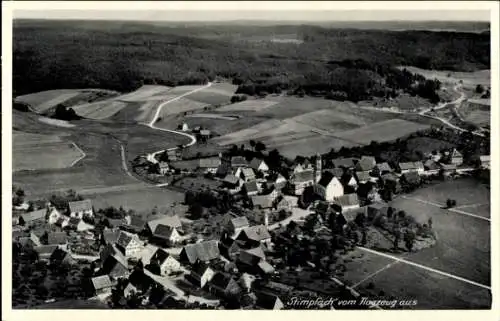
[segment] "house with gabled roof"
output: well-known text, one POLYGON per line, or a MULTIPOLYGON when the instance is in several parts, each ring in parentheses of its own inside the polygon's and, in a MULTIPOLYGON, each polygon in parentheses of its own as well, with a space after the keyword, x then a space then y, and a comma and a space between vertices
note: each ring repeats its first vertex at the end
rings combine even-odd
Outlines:
POLYGON ((278 295, 269 292, 263 291, 256 291, 255 294, 257 299, 256 304, 256 308, 258 309, 271 310, 280 310, 284 309, 285 306, 283 302, 278 295))
POLYGON ((235 173, 235 176, 240 178, 245 182, 247 182, 252 181, 256 179, 255 174, 255 173, 252 168, 248 167, 238 167, 235 173))
POLYGON ((68 243, 68 237, 66 233, 64 232, 49 232, 47 235, 47 244, 50 245, 58 245, 64 247, 66 247, 68 243))
POLYGON ((365 184, 369 182, 373 182, 373 179, 370 174, 370 171, 359 171, 355 173, 355 175, 357 179, 358 184, 365 184))
POLYGON ((248 244, 253 244, 257 245, 262 244, 269 245, 271 242, 271 236, 266 226, 264 225, 254 225, 256 226, 251 226, 244 229, 238 235, 237 239, 245 242, 248 244))
POLYGON ((330 202, 336 197, 340 196, 344 194, 344 188, 342 184, 338 178, 334 176, 329 172, 324 172, 321 178, 318 183, 314 185, 314 190, 315 194, 319 196, 323 200, 330 202))
POLYGON ((410 186, 416 186, 420 185, 421 181, 421 179, 417 172, 410 172, 403 174, 401 177, 401 182, 406 184, 410 186))
POLYGON ((162 225, 174 228, 180 230, 182 230, 182 223, 179 216, 177 215, 163 215, 158 218, 156 218, 147 222, 146 227, 148 230, 149 234, 153 234, 156 229, 157 225, 162 225))
POLYGON ((111 295, 112 289, 114 285, 109 275, 100 275, 102 276, 93 277, 91 280, 92 287, 93 291, 96 296, 106 296, 111 295))
POLYGON ((235 192, 238 192, 242 186, 244 182, 242 179, 234 175, 230 174, 226 175, 223 180, 223 185, 227 188, 235 192))
POLYGON ((220 257, 220 253, 217 240, 209 240, 187 245, 182 248, 180 255, 180 261, 185 263, 192 264, 198 261, 205 262, 209 262, 217 259, 220 257))
POLYGON ((376 165, 376 161, 374 157, 370 156, 362 156, 360 160, 358 162, 355 167, 356 169, 356 171, 361 171, 359 172, 366 171, 371 171, 376 165))
POLYGON ((271 209, 273 206, 274 199, 273 199, 272 195, 256 195, 251 197, 253 208, 257 209, 266 210, 271 209))
POLYGON ((172 272, 178 271, 181 269, 181 265, 179 261, 170 254, 162 249, 160 247, 153 255, 150 259, 150 263, 154 263, 158 265, 160 269, 160 275, 164 276, 168 275, 172 272))
POLYGON ((431 159, 428 159, 428 160, 424 162, 424 172, 427 176, 428 175, 438 174, 441 169, 441 168, 440 164, 435 161, 431 159))
POLYGON ((491 160, 490 155, 481 155, 479 156, 480 166, 483 168, 489 169, 490 168, 490 164, 491 160))
POLYGON ((125 232, 126 231, 120 231, 118 238, 116 242, 116 248, 120 250, 126 258, 134 258, 138 256, 142 249, 143 245, 139 239, 137 235, 125 232))
POLYGON ((207 283, 213 278, 216 272, 214 269, 204 262, 199 261, 193 264, 191 268, 189 276, 186 276, 187 279, 200 288, 204 288, 207 283))
POLYGON ((269 167, 268 166, 263 159, 255 158, 253 158, 249 165, 254 171, 259 172, 265 173, 269 171, 269 167))
POLYGON ((120 236, 120 230, 116 229, 117 228, 113 228, 111 229, 104 229, 102 233, 102 243, 100 243, 105 245, 108 244, 114 244, 118 239, 119 234, 120 236))
POLYGON ((259 193, 259 189, 256 180, 252 180, 243 184, 243 190, 246 194, 247 196, 251 196, 256 195, 259 193))
POLYGON ((159 224, 158 226, 157 224, 155 231, 153 232, 152 239, 153 240, 158 243, 164 245, 173 246, 179 243, 183 240, 181 235, 176 228, 169 226, 161 224, 159 224))
POLYGON ((158 164, 158 168, 160 176, 161 175, 165 175, 169 172, 170 168, 168 162, 160 161, 158 164))
POLYGON ((398 164, 398 169, 401 174, 404 174, 413 171, 417 172, 419 175, 423 174, 425 170, 424 167, 423 163, 420 161, 416 161, 418 162, 402 162, 398 164))
POLYGON ((19 225, 31 226, 32 225, 39 223, 45 222, 47 211, 46 209, 41 209, 34 211, 30 212, 21 214, 18 221, 19 225))
POLYGON ((250 226, 249 222, 246 216, 239 216, 231 219, 228 223, 227 229, 230 234, 232 238, 236 238, 241 231, 246 228, 250 226))
POLYGON ((216 157, 212 157, 210 158, 203 158, 199 159, 199 168, 205 173, 209 173, 216 174, 219 167, 222 163, 220 158, 216 157))
POLYGON ((304 191, 305 188, 309 186, 313 186, 313 185, 315 181, 314 170, 310 169, 299 172, 296 172, 292 174, 289 180, 289 188, 291 192, 295 195, 302 195, 304 191))
POLYGON ((332 160, 333 166, 337 168, 341 168, 350 169, 355 167, 355 160, 357 159, 351 158, 339 158, 332 160))
POLYGON ((37 246, 33 248, 34 250, 38 255, 39 260, 49 260, 52 254, 55 250, 59 248, 58 245, 40 245, 42 246, 37 246))
POLYGON ((248 163, 244 156, 233 156, 232 158, 231 156, 230 163, 231 167, 235 168, 236 167, 244 167, 248 166, 248 163))
POLYGON ((344 173, 344 169, 342 168, 328 168, 330 169, 325 169, 325 172, 328 172, 335 177, 339 178, 340 180, 344 173))
POLYGON ((333 202, 334 204, 339 205, 342 209, 342 211, 345 211, 359 208, 360 206, 358 195, 354 193, 350 194, 346 194, 335 198, 333 202))
POLYGON ((375 167, 378 173, 378 175, 381 175, 392 172, 393 170, 387 162, 382 162, 384 163, 379 163, 375 165, 375 167))
POLYGON ((236 260, 236 259, 240 252, 244 244, 240 241, 238 241, 230 237, 222 237, 219 243, 219 248, 221 255, 222 255, 229 260, 232 261, 236 260))
POLYGON ((54 225, 62 216, 62 214, 54 207, 50 207, 48 210, 48 222, 50 225, 54 225))
POLYGON ((85 199, 85 200, 70 202, 68 203, 69 211, 69 216, 73 218, 81 218, 84 216, 88 216, 93 217, 93 212, 92 203, 90 199, 85 199))
POLYGON ((239 295, 242 291, 241 287, 240 287, 235 279, 229 274, 223 273, 218 271, 211 279, 208 283, 208 291, 216 295, 229 298, 239 295))
POLYGON ((342 176, 340 179, 340 181, 342 184, 344 188, 344 193, 345 193, 351 190, 351 191, 355 191, 357 189, 358 185, 358 183, 355 176, 351 173, 348 171, 346 171, 342 176))
POLYGON ((450 162, 451 164, 460 165, 463 163, 463 155, 455 148, 451 151, 450 156, 450 162))
POLYGON ((147 222, 141 217, 136 215, 132 215, 127 223, 127 224, 122 225, 121 228, 129 232, 133 233, 138 234, 145 230, 147 222))
POLYGON ((128 263, 126 258, 123 253, 118 250, 115 245, 108 244, 100 251, 101 273, 108 274, 114 278, 118 278, 127 276, 129 274, 128 263))
POLYGON ((58 247, 58 248, 53 251, 50 257, 50 263, 53 265, 57 265, 66 264, 71 265, 76 263, 76 261, 71 255, 71 254, 64 250, 58 247))

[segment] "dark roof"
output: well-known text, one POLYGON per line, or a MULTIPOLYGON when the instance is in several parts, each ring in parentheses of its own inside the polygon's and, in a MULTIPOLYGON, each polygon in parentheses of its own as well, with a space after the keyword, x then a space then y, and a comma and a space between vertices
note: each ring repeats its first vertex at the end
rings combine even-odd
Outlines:
POLYGON ((157 226, 153 233, 154 236, 160 238, 169 240, 171 236, 175 229, 173 227, 160 224, 160 225, 157 226))
POLYGON ((247 193, 252 192, 258 192, 258 188, 256 180, 252 180, 244 184, 245 188, 247 192, 247 193))
POLYGON ((221 166, 221 161, 219 158, 215 158, 201 158, 199 161, 199 167, 202 168, 215 168, 219 167, 220 164, 221 166))
POLYGON ((198 243, 186 245, 181 252, 184 252, 188 260, 191 264, 196 262, 197 260, 204 261, 209 261, 217 258, 221 255, 218 246, 218 242, 215 240, 211 240, 198 243))
POLYGON ((247 166, 248 164, 248 162, 246 160, 243 156, 235 156, 231 158, 231 165, 232 167, 247 166))
POLYGON ((132 241, 134 238, 134 236, 129 234, 122 231, 121 231, 118 236, 117 242, 115 243, 123 248, 126 248, 132 241))
POLYGON ((437 170, 441 168, 439 164, 436 162, 430 159, 424 163, 424 168, 428 170, 437 170))
POLYGON ((273 309, 276 304, 277 301, 281 301, 281 300, 277 295, 270 293, 261 291, 257 291, 259 292, 256 292, 257 301, 256 302, 256 306, 257 306, 264 309, 273 309))
POLYGON ((81 220, 80 218, 79 218, 74 217, 70 218, 68 222, 70 224, 68 225, 73 225, 75 226, 79 224, 81 220))
POLYGON ((64 232, 52 232, 48 233, 48 243, 49 245, 56 244, 63 244, 67 243, 68 239, 67 234, 64 232))
POLYGON ((78 212, 92 210, 92 203, 90 199, 86 199, 84 200, 72 202, 69 202, 69 206, 70 212, 78 212))
POLYGON ((155 260, 157 260, 158 264, 160 265, 171 255, 162 249, 160 247, 154 254, 151 258, 150 261, 155 260))
POLYGON ((340 179, 344 173, 344 170, 341 168, 332 168, 330 169, 326 169, 323 174, 326 172, 328 172, 330 173, 334 176, 340 179))
POLYGON ((294 183, 299 183, 303 182, 312 181, 314 180, 314 171, 310 169, 299 172, 295 173, 294 173, 291 178, 291 181, 294 183))
POLYGON ((27 213, 24 213, 20 215, 25 223, 27 223, 40 220, 44 220, 47 213, 47 211, 46 209, 43 209, 39 210, 27 213))
POLYGON ((244 229, 243 231, 247 237, 248 239, 256 241, 260 241, 259 242, 263 240, 270 239, 271 237, 267 228, 263 225, 255 225, 257 226, 252 226, 244 229))
POLYGON ((420 180, 420 176, 415 172, 410 172, 403 174, 404 179, 409 183, 418 183, 420 180))
POLYGON ((209 282, 210 285, 223 290, 227 289, 227 288, 232 281, 235 282, 231 275, 228 275, 220 272, 216 272, 218 273, 215 273, 211 280, 209 282))
POLYGON ((54 261, 60 262, 64 260, 69 254, 69 253, 65 251, 58 247, 52 253, 50 259, 54 261))
POLYGON ((367 171, 372 170, 375 165, 376 165, 376 161, 374 157, 370 156, 362 156, 362 157, 357 164, 356 167, 362 171, 367 171))
POLYGON ((354 167, 354 159, 352 158, 338 158, 333 160, 332 161, 333 165, 338 168, 343 167, 347 168, 354 167))
POLYGON ((323 172, 321 178, 318 183, 318 184, 322 186, 326 187, 335 176, 331 172, 327 171, 323 172))
POLYGON ((191 273, 192 275, 201 277, 206 271, 206 270, 210 268, 210 266, 204 262, 202 261, 196 261, 191 267, 191 273))
POLYGON ((382 179, 384 180, 388 180, 397 181, 399 180, 397 176, 395 174, 391 173, 387 173, 387 174, 382 175, 382 179))
POLYGON ((257 170, 262 163, 266 164, 265 163, 265 161, 261 159, 257 158, 253 158, 252 161, 251 161, 249 166, 254 169, 257 170))

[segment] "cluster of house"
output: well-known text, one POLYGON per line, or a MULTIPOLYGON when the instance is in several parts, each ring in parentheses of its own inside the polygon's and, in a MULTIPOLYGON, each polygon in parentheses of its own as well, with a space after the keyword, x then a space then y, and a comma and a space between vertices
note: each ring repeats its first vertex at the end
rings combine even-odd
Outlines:
POLYGON ((257 298, 255 302, 247 304, 257 304, 258 298, 267 297, 260 302, 268 302, 270 298, 275 303, 279 298, 268 291, 262 294, 252 288, 252 281, 274 273, 274 267, 267 261, 265 253, 272 248, 271 237, 267 228, 263 225, 250 225, 248 219, 243 216, 236 217, 228 214, 224 220, 221 240, 203 240, 177 248, 182 239, 182 225, 178 216, 166 216, 147 222, 132 217, 130 224, 124 224, 117 229, 104 232, 105 246, 101 252, 99 269, 93 283, 101 285, 95 288, 97 294, 109 294, 118 278, 126 278, 130 281, 125 290, 125 296, 133 290, 135 293, 147 291, 144 287, 144 283, 161 285, 167 292, 183 296, 171 280, 182 273, 185 281, 191 284, 193 290, 202 290, 222 298, 230 299, 237 295, 246 295, 257 298), (134 265, 140 260, 143 264, 146 278, 136 280, 131 276, 134 265), (146 242, 138 235, 149 235, 146 242))

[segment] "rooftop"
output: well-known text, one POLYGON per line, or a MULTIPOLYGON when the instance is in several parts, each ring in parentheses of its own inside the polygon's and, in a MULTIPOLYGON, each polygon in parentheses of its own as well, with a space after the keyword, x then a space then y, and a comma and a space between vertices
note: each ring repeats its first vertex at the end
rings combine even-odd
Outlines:
POLYGON ((91 211, 92 209, 92 203, 90 199, 86 199, 84 200, 72 202, 69 202, 69 206, 70 212, 74 212, 91 211))

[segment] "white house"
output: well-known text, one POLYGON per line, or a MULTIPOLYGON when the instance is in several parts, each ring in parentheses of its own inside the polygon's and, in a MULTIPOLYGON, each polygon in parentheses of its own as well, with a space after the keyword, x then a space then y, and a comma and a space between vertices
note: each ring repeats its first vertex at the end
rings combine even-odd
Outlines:
POLYGON ((253 169, 248 167, 238 167, 238 168, 236 171, 235 176, 242 179, 244 182, 248 182, 254 180, 255 180, 255 173, 253 169))
POLYGON ((259 171, 264 173, 270 170, 267 164, 262 159, 254 158, 250 163, 250 167, 256 171, 259 171))
POLYGON ((162 176, 163 175, 167 174, 170 169, 169 164, 166 162, 160 162, 158 166, 159 166, 159 172, 162 176))
POLYGON ((414 171, 418 173, 420 175, 424 174, 425 171, 423 163, 420 161, 416 162, 407 162, 399 163, 398 168, 399 166, 400 173, 403 174, 414 171))
POLYGON ((62 215, 55 207, 51 207, 50 209, 49 207, 48 223, 51 225, 53 225, 57 223, 58 221, 62 216, 62 215))
POLYGON ((339 179, 328 172, 325 172, 318 183, 314 187, 314 192, 324 200, 329 202, 333 201, 335 197, 342 196, 344 193, 344 188, 339 179))
POLYGON ((142 244, 137 235, 128 233, 127 232, 121 231, 116 242, 116 247, 124 254, 126 258, 139 258, 144 245, 142 244))
POLYGON ((168 275, 172 272, 178 271, 181 269, 181 265, 179 261, 177 260, 171 255, 162 249, 158 249, 151 258, 150 260, 151 262, 156 261, 156 262, 160 267, 160 274, 164 276, 168 275))
POLYGON ((168 245, 174 245, 179 243, 182 241, 182 237, 176 228, 169 226, 161 224, 157 225, 153 233, 153 237, 157 240, 162 241, 162 242, 167 244, 168 245))
POLYGON ((84 216, 88 216, 92 217, 93 216, 92 203, 90 199, 86 199, 84 200, 72 202, 69 202, 69 209, 70 217, 81 218, 84 216))
POLYGON ((486 168, 488 169, 490 168, 490 164, 491 158, 490 160, 490 155, 481 155, 480 158, 480 163, 482 168, 486 168))
POLYGON ((215 272, 212 268, 207 265, 203 263, 197 263, 192 267, 190 276, 196 281, 196 285, 197 285, 201 288, 203 288, 207 283, 211 281, 215 274, 215 272))
POLYGON ((228 230, 231 234, 231 238, 236 238, 242 230, 249 227, 250 226, 247 217, 243 216, 239 216, 239 217, 232 218, 228 223, 228 230))

